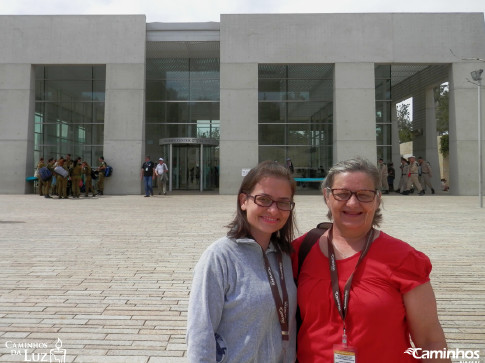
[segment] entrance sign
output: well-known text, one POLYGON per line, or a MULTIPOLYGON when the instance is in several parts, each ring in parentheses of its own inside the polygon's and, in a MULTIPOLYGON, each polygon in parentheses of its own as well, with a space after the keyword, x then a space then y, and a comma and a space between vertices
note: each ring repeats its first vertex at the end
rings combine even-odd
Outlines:
POLYGON ((183 138, 165 138, 159 139, 159 145, 174 144, 181 144, 212 145, 219 145, 219 144, 218 140, 209 138, 196 138, 187 137, 183 138))

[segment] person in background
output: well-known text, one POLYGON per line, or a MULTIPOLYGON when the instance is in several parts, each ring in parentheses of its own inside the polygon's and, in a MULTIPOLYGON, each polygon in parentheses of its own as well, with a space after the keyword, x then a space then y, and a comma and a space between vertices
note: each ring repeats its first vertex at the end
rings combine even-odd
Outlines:
POLYGON ((38 172, 41 168, 46 166, 45 162, 43 157, 41 157, 37 165, 36 171, 34 175, 35 176, 37 177, 38 181, 38 186, 39 196, 44 196, 45 194, 45 181, 43 181, 38 172))
POLYGON ((418 163, 421 170, 421 175, 420 182, 424 192, 426 191, 426 190, 427 185, 430 189, 432 194, 435 194, 435 191, 431 183, 432 173, 431 164, 420 156, 418 158, 418 163))
POLYGON ((296 186, 290 172, 285 166, 273 161, 264 161, 254 168, 244 177, 237 196, 236 216, 230 224, 228 234, 211 245, 202 255, 195 268, 189 303, 187 325, 187 342, 189 363, 223 362, 228 363, 242 362, 295 363, 296 318, 296 288, 291 277, 290 244, 294 228, 293 199, 296 186))
POLYGON ((143 179, 145 192, 145 197, 149 197, 154 194, 153 193, 153 189, 152 185, 154 177, 155 177, 154 170, 155 164, 150 160, 150 156, 146 156, 145 158, 145 162, 142 164, 140 177, 142 181, 143 179))
POLYGON ((81 178, 82 172, 81 162, 81 158, 80 157, 73 161, 72 165, 71 172, 70 171, 71 176, 72 194, 73 198, 79 198, 80 196, 80 184, 82 180, 81 178))
POLYGON ((104 186, 105 172, 107 165, 105 161, 103 156, 99 156, 99 165, 97 169, 98 173, 97 189, 97 194, 102 195, 104 195, 104 186))
POLYGON ((378 161, 379 179, 379 184, 378 189, 381 190, 382 194, 389 194, 389 187, 387 177, 388 179, 388 169, 386 164, 384 163, 382 158, 381 157, 378 161))
POLYGON ((155 174, 157 178, 158 192, 159 195, 163 194, 166 195, 168 175, 168 168, 163 158, 159 158, 159 162, 156 167, 155 170, 155 174))
POLYGON ((60 173, 56 172, 55 174, 56 176, 57 190, 58 198, 60 199, 65 198, 63 199, 68 199, 67 190, 67 184, 69 172, 66 165, 64 163, 65 160, 61 157, 57 162, 57 167, 55 168, 59 167, 65 170, 65 176, 60 173))
POLYGON ((420 183, 418 178, 419 170, 419 166, 416 160, 415 156, 411 156, 408 158, 409 164, 408 177, 406 189, 403 194, 408 195, 411 191, 411 186, 413 185, 418 191, 418 195, 422 196, 425 193, 420 183))
POLYGON ((84 177, 85 193, 85 197, 89 197, 89 192, 91 192, 93 197, 96 195, 93 188, 92 183, 92 179, 91 172, 92 170, 87 161, 83 161, 81 167, 82 165, 82 173, 84 177))
MULTIPOLYGON (((406 243, 376 229, 382 221, 381 207, 381 194, 379 190, 379 172, 375 165, 364 159, 357 158, 337 163, 332 167, 322 185, 324 200, 328 208, 327 218, 334 223, 314 244, 307 255, 298 274, 298 253, 306 234, 293 242, 293 271, 298 284, 298 301, 302 322, 298 333, 297 356, 299 363, 321 363, 347 361, 362 363, 417 362, 409 349, 415 347, 424 350, 443 350, 447 347, 444 334, 438 318, 436 301, 429 277, 432 268, 429 258, 406 243)), ((430 359, 429 362, 450 362, 450 359, 430 359)))
POLYGON ((395 170, 391 161, 388 165, 388 177, 387 177, 389 189, 392 193, 393 192, 395 191, 394 186, 395 174, 395 170))

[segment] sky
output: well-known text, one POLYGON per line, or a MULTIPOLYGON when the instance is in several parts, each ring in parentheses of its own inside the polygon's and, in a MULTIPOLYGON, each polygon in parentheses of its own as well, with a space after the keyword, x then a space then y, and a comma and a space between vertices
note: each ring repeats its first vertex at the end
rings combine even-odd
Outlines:
POLYGON ((198 0, 0 0, 0 15, 56 15, 135 14, 145 14, 148 22, 220 22, 220 14, 295 13, 343 13, 442 12, 485 12, 485 0, 341 0, 198 0))

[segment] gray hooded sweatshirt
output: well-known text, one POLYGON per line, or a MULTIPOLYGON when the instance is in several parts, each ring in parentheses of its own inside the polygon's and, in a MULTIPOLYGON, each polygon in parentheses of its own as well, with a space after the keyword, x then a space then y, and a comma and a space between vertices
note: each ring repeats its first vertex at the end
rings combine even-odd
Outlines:
MULTIPOLYGON (((291 259, 287 254, 283 254, 284 275, 287 287, 289 302, 290 341, 282 341, 281 329, 273 297, 264 264, 262 247, 254 240, 247 238, 234 240, 227 237, 223 237, 211 245, 202 255, 196 266, 189 301, 187 328, 188 357, 191 363, 213 363, 217 362, 230 363, 294 363, 296 358, 296 288, 293 281, 291 259)), ((266 252, 281 295, 278 265, 274 246, 271 242, 266 252)))

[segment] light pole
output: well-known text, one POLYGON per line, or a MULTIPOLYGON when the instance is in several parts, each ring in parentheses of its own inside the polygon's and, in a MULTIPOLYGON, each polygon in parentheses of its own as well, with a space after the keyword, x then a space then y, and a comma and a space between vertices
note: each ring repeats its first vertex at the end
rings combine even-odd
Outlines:
POLYGON ((475 71, 471 72, 471 77, 476 83, 478 90, 478 160, 479 164, 478 173, 478 188, 479 204, 480 208, 483 208, 482 187, 482 150, 481 127, 481 84, 483 69, 480 69, 475 71))

